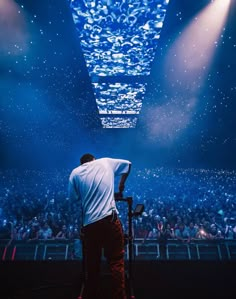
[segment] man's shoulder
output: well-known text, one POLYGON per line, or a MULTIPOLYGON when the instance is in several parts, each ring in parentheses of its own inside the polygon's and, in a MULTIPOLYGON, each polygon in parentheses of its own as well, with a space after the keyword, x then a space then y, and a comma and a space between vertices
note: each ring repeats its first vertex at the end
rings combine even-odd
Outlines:
POLYGON ((97 159, 93 161, 95 163, 93 164, 98 164, 102 163, 103 164, 108 163, 113 160, 112 159, 112 158, 107 157, 103 157, 98 159, 97 159))
POLYGON ((81 166, 80 165, 76 167, 71 171, 70 176, 73 176, 79 173, 81 169, 81 166))
POLYGON ((112 163, 126 163, 130 164, 132 163, 128 160, 117 158, 105 157, 103 158, 97 159, 102 161, 106 162, 105 161, 109 163, 109 162, 112 163))

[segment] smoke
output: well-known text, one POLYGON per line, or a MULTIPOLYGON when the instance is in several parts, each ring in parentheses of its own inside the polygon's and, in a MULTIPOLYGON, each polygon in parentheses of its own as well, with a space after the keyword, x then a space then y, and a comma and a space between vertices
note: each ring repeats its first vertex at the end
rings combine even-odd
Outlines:
POLYGON ((29 41, 30 37, 29 32, 27 28, 26 16, 20 6, 11 0, 1 0, 0 3, 0 52, 1 62, 6 60, 13 59, 17 56, 25 55, 29 49, 29 41))

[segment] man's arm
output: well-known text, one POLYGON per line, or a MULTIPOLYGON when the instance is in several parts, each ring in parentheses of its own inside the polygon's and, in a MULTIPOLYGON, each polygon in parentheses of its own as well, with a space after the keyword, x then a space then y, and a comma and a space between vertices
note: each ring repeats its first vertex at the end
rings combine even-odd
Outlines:
POLYGON ((131 164, 130 162, 128 172, 121 175, 120 181, 119 184, 119 191, 121 194, 124 190, 125 186, 125 182, 130 172, 131 168, 131 164))

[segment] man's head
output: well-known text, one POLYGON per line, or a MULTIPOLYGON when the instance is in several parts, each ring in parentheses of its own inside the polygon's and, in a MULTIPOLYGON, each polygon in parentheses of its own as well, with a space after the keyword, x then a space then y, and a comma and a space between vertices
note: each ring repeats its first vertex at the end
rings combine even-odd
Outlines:
POLYGON ((84 154, 80 159, 80 161, 81 165, 87 162, 89 162, 95 160, 95 158, 92 154, 86 153, 88 154, 84 154))

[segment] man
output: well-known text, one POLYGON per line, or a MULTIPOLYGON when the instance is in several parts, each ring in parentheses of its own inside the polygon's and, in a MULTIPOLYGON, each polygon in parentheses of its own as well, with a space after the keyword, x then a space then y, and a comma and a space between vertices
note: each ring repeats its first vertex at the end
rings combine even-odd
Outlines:
POLYGON ((86 275, 85 286, 85 299, 98 298, 98 287, 102 249, 104 249, 104 254, 107 259, 111 273, 112 285, 112 291, 113 299, 126 299, 125 284, 124 255, 124 237, 121 223, 118 217, 118 212, 114 197, 115 188, 114 184, 115 180, 115 176, 120 176, 119 187, 119 192, 123 193, 125 186, 124 184, 129 174, 131 166, 131 162, 127 160, 107 158, 96 159, 92 154, 85 154, 80 159, 81 165, 73 170, 70 175, 69 182, 69 192, 70 198, 81 200, 82 210, 83 236, 83 240, 86 275))

